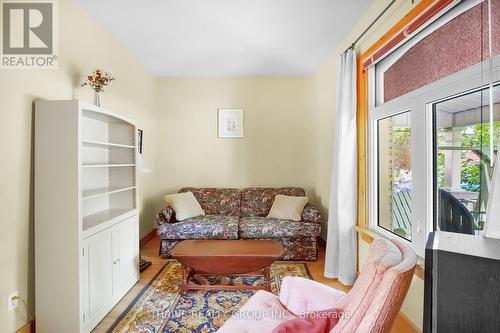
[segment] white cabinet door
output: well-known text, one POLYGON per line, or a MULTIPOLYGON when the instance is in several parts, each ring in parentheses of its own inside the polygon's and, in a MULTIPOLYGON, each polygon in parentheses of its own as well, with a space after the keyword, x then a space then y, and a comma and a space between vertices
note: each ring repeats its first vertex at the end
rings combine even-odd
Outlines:
MULTIPOLYGON (((119 233, 119 287, 120 297, 135 284, 139 277, 139 272, 138 268, 139 260, 138 220, 137 215, 122 222, 117 226, 119 233)), ((117 248, 114 245, 113 248, 117 248)))
POLYGON ((128 291, 139 279, 139 260, 138 217, 134 216, 83 240, 83 288, 84 326, 89 331, 100 321, 119 299, 123 297, 128 291))
POLYGON ((109 229, 98 233, 84 240, 84 254, 85 260, 83 261, 86 266, 84 269, 84 284, 83 288, 84 294, 84 303, 87 308, 85 309, 86 317, 85 323, 88 324, 100 320, 106 313, 113 299, 113 284, 112 243, 111 232, 109 229))

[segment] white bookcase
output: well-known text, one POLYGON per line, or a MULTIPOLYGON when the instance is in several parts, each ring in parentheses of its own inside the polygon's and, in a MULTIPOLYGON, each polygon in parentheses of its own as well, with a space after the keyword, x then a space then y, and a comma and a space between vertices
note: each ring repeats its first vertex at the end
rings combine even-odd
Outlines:
POLYGON ((36 328, 38 333, 53 332, 90 332, 139 279, 139 234, 137 204, 138 179, 136 166, 137 144, 136 127, 133 121, 101 108, 75 100, 65 101, 37 101, 35 107, 35 273, 36 295, 36 328))

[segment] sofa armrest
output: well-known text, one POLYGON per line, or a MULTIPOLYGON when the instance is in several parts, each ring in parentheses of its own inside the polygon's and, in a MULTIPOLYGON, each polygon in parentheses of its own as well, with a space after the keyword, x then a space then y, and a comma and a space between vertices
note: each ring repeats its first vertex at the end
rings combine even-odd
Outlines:
POLYGON ((156 218, 156 222, 159 226, 165 223, 172 223, 176 222, 175 213, 172 207, 168 206, 166 206, 158 213, 156 218))
POLYGON ((285 277, 282 282, 279 299, 283 306, 287 307, 287 310, 298 316, 303 315, 307 313, 341 307, 342 301, 346 293, 315 281, 299 277, 285 277))
POLYGON ((302 221, 306 222, 310 222, 320 224, 322 224, 322 218, 319 211, 315 206, 310 203, 307 203, 303 210, 302 215, 302 221))

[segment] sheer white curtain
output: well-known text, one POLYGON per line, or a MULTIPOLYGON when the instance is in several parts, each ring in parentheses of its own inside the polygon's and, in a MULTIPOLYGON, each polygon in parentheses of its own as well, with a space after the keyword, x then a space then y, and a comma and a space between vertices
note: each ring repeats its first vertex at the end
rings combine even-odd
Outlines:
POLYGON ((331 278, 338 278, 341 283, 348 285, 354 284, 356 276, 356 236, 355 232, 357 195, 357 147, 356 124, 356 55, 354 50, 350 49, 339 57, 337 89, 336 120, 334 137, 333 158, 329 211, 327 243, 324 276, 331 278))

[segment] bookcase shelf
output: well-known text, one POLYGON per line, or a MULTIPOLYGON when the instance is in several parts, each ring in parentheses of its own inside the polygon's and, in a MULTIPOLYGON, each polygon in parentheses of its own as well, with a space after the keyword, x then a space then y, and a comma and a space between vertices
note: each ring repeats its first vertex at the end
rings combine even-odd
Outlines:
POLYGON ((82 227, 83 231, 90 229, 106 222, 111 222, 115 219, 119 221, 121 220, 121 216, 126 215, 134 209, 128 209, 122 208, 120 209, 106 209, 85 217, 83 219, 82 223, 82 227))
POLYGON ((101 225, 107 225, 124 214, 136 209, 136 147, 135 126, 121 117, 98 110, 84 108, 82 112, 82 139, 81 143, 82 177, 82 230, 87 234, 94 229, 99 230, 101 225))
POLYGON ((124 167, 135 167, 135 164, 83 164, 82 167, 85 168, 107 168, 124 167))
POLYGON ((100 196, 113 194, 131 190, 135 189, 135 186, 124 187, 118 186, 112 186, 110 187, 106 187, 94 189, 87 190, 83 190, 82 197, 85 201, 85 199, 95 198, 100 196))
POLYGON ((127 145, 114 143, 98 141, 83 140, 82 143, 84 146, 95 147, 100 147, 119 148, 123 148, 132 149, 136 148, 135 146, 131 145, 127 145))

